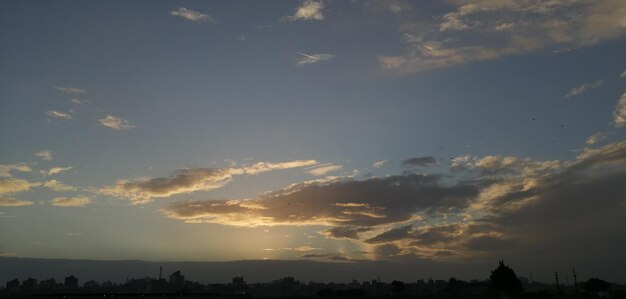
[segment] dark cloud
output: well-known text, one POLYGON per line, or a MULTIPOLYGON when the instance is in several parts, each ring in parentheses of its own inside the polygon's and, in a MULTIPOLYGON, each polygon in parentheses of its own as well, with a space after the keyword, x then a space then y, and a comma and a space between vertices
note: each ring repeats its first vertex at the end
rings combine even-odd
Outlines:
POLYGON ((362 181, 351 180, 335 181, 327 183, 304 184, 261 196, 253 200, 237 201, 207 201, 181 202, 170 205, 165 211, 168 217, 190 221, 208 222, 246 226, 265 225, 316 225, 366 227, 420 220, 420 214, 436 214, 446 212, 459 211, 467 207, 468 203, 478 194, 478 189, 473 186, 461 184, 443 185, 440 176, 409 174, 382 178, 374 178, 362 181))
POLYGON ((393 244, 383 244, 385 245, 380 245, 376 247, 375 246, 374 253, 378 259, 385 259, 396 256, 396 255, 400 254, 401 250, 399 247, 393 244))
POLYGON ((249 200, 179 202, 171 205, 164 211, 169 217, 183 220, 245 226, 266 225, 321 225, 329 227, 321 233, 329 237, 348 239, 373 253, 374 258, 401 261, 427 259, 482 262, 501 258, 522 264, 546 266, 552 269, 571 268, 574 260, 579 266, 609 277, 626 277, 626 271, 626 220, 626 140, 596 148, 585 148, 571 161, 538 161, 526 158, 487 156, 482 158, 467 156, 456 161, 466 170, 457 174, 464 179, 434 175, 407 174, 362 180, 346 179, 299 184, 249 200))
POLYGON ((378 235, 365 241, 367 243, 385 243, 400 240, 409 237, 410 233, 412 229, 412 225, 407 225, 402 227, 389 230, 378 235))
POLYGON ((433 165, 437 163, 436 158, 431 156, 427 156, 423 157, 416 157, 407 159, 403 161, 402 160, 402 165, 406 167, 427 167, 433 165))
POLYGON ((349 258, 344 255, 336 253, 329 253, 327 254, 310 254, 302 255, 301 258, 308 259, 318 259, 334 261, 341 261, 348 262, 346 261, 351 261, 353 260, 349 258))

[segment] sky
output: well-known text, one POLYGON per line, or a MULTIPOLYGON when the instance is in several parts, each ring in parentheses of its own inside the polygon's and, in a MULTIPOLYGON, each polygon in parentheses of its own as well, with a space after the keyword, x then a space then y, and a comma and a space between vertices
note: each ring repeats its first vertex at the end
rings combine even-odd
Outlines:
POLYGON ((298 260, 351 263, 367 261, 424 262, 450 269, 504 259, 523 272, 546 267, 535 276, 549 280, 555 269, 576 269, 622 282, 626 280, 626 48, 626 1, 552 0, 304 1, 1 1, 0 10, 0 256, 11 257, 167 261, 298 260))

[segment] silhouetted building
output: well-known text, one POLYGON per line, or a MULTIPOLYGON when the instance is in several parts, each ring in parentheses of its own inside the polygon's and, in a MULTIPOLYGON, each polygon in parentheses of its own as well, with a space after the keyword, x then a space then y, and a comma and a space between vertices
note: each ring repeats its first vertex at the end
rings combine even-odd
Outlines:
POLYGON ((66 276, 64 282, 64 286, 70 288, 74 288, 78 287, 78 278, 77 278, 72 275, 71 275, 67 277, 66 276))
POLYGON ((19 286, 20 284, 18 279, 17 278, 6 282, 6 290, 9 291, 17 291, 19 290, 19 286))
POLYGON ((83 285, 84 288, 92 289, 97 288, 100 286, 98 282, 94 280, 89 280, 91 281, 86 281, 83 285))
POLYGON ((182 276, 180 271, 176 271, 169 276, 169 283, 179 286, 181 286, 183 285, 185 281, 185 277, 183 275, 182 276))
POLYGON ((50 278, 50 279, 43 280, 39 283, 39 287, 40 291, 45 292, 49 292, 56 288, 56 281, 54 278, 50 278))
POLYGON ((23 281, 20 290, 23 292, 31 293, 35 291, 37 287, 37 280, 31 277, 29 277, 29 278, 23 281))

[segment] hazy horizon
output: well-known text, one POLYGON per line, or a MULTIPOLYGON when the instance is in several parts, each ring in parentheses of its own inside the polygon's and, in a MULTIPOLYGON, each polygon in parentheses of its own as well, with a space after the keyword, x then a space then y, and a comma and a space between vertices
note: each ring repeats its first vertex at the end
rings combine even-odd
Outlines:
POLYGON ((549 281, 554 272, 578 268, 582 273, 624 283, 626 276, 626 1, 445 0, 411 1, 398 0, 206 1, 8 1, 0 4, 0 257, 60 259, 176 261, 303 260, 361 265, 373 262, 390 263, 388 271, 409 277, 418 266, 440 273, 462 271, 465 278, 482 277, 501 259, 525 276, 532 269, 538 279, 549 281))

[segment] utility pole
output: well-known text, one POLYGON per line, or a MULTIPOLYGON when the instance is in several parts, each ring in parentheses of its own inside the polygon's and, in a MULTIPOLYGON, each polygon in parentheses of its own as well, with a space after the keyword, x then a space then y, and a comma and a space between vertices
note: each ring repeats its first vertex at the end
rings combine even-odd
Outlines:
POLYGON ((556 285, 557 294, 560 294, 561 293, 560 288, 559 281, 558 272, 555 271, 555 275, 556 285))
POLYGON ((577 276, 575 268, 572 268, 573 276, 574 280, 575 292, 578 293, 578 291, 577 276))

